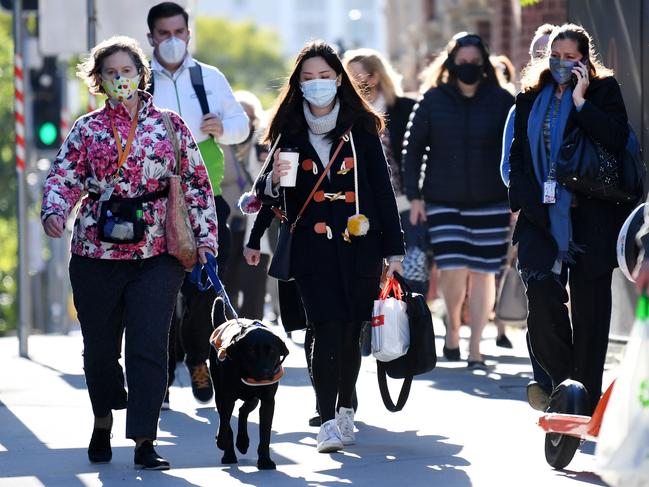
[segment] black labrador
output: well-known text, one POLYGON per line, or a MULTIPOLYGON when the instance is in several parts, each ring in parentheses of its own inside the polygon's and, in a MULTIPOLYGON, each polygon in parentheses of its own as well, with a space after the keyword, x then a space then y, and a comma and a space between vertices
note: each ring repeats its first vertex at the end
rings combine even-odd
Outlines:
POLYGON ((236 400, 241 398, 244 402, 239 411, 236 447, 243 455, 247 452, 249 445, 247 426, 248 415, 261 403, 260 410, 258 458, 257 465, 258 469, 275 469, 277 465, 271 460, 269 449, 276 394, 279 379, 283 373, 282 362, 289 352, 283 340, 276 335, 260 322, 241 318, 236 320, 231 320, 221 325, 214 331, 210 340, 217 352, 210 369, 215 393, 215 399, 220 421, 216 441, 218 448, 225 451, 221 461, 224 465, 237 463, 230 423, 236 400))

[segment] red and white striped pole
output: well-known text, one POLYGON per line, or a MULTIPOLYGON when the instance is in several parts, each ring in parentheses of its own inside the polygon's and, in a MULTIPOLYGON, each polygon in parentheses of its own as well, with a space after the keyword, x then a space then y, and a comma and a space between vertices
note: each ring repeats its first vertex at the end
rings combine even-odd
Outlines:
POLYGON ((25 168, 25 159, 26 155, 25 144, 25 111, 23 59, 21 54, 16 53, 14 62, 15 66, 14 72, 15 94, 15 126, 16 158, 16 168, 19 173, 23 172, 25 168))
POLYGON ((30 281, 27 269, 28 261, 27 208, 27 197, 25 175, 27 156, 27 149, 25 143, 25 98, 25 91, 23 57, 24 49, 24 35, 23 4, 22 0, 14 0, 13 7, 13 18, 15 90, 16 167, 18 196, 18 210, 17 215, 18 237, 18 328, 19 356, 28 358, 28 342, 31 326, 31 318, 30 281))

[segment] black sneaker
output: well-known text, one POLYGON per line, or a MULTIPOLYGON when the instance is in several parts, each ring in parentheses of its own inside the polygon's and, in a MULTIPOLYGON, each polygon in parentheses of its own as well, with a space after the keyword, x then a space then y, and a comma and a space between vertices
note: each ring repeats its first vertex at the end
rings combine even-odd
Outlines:
POLYGON ((496 346, 499 347, 503 348, 512 349, 513 345, 506 335, 503 332, 503 334, 497 337, 496 340, 496 346))
POLYGON ((151 439, 143 442, 140 446, 135 448, 134 457, 134 461, 135 467, 147 470, 166 470, 170 469, 170 465, 168 461, 158 455, 153 446, 151 439))
POLYGON ((208 403, 213 398, 213 388, 209 370, 205 362, 193 366, 187 365, 191 378, 191 384, 193 395, 198 402, 204 404, 208 403))
POLYGON ((112 451, 110 442, 111 436, 111 431, 108 429, 94 428, 88 448, 88 458, 91 463, 107 463, 111 461, 112 457, 112 451))
POLYGON ((308 422, 309 426, 314 427, 320 427, 322 423, 320 414, 316 411, 316 413, 314 416, 310 418, 308 422))

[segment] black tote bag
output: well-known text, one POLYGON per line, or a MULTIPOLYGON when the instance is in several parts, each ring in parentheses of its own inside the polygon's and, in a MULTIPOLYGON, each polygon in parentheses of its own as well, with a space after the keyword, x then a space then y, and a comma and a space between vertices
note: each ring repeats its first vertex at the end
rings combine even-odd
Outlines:
POLYGON ((412 292, 405 279, 396 272, 394 276, 401 286, 403 294, 403 299, 406 304, 410 333, 410 346, 407 353, 403 356, 390 362, 382 362, 377 360, 377 376, 382 399, 387 409, 392 412, 400 411, 404 406, 408 398, 413 377, 433 370, 436 365, 437 358, 432 317, 424 296, 420 294, 412 292), (386 375, 396 379, 404 379, 396 406, 392 400, 387 385, 386 375))

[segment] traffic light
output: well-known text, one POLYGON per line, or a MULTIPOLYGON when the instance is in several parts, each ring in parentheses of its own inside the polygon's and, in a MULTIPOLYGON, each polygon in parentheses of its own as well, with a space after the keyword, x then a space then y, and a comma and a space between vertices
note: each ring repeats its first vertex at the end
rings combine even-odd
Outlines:
POLYGON ((62 82, 55 57, 44 57, 42 68, 31 70, 30 75, 33 96, 32 111, 34 143, 38 150, 57 149, 60 142, 60 127, 62 103, 62 82))

